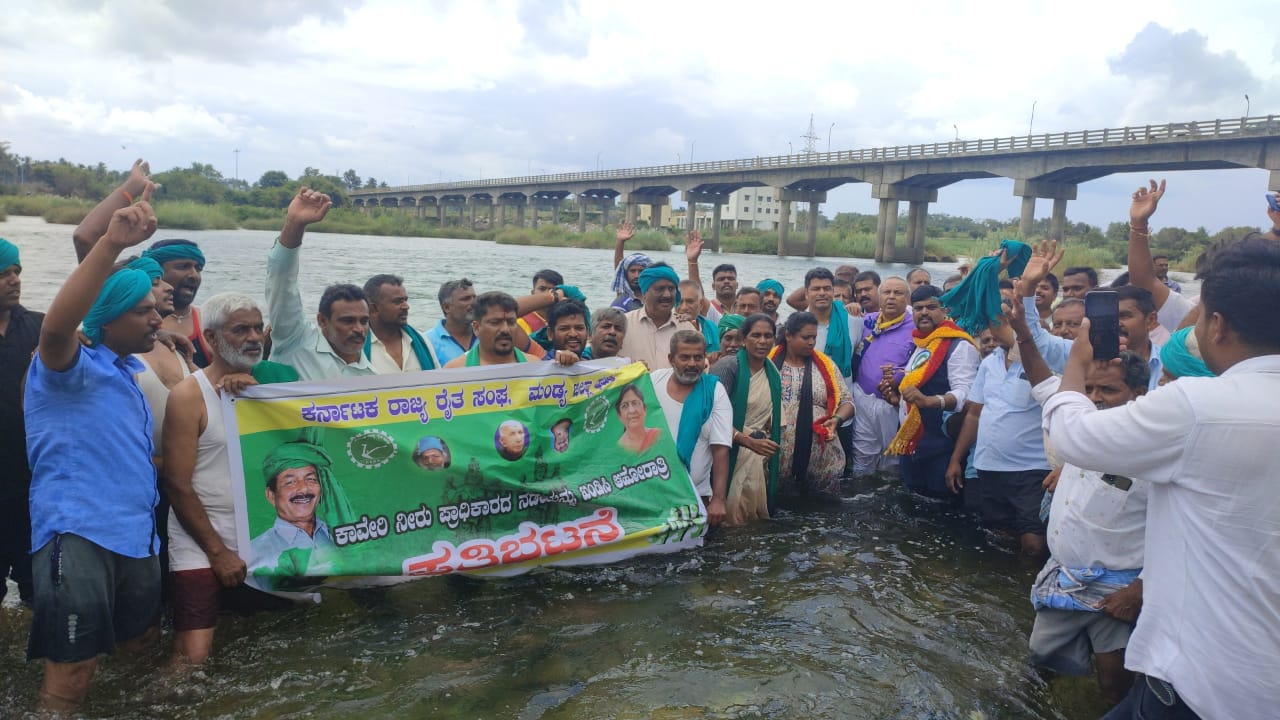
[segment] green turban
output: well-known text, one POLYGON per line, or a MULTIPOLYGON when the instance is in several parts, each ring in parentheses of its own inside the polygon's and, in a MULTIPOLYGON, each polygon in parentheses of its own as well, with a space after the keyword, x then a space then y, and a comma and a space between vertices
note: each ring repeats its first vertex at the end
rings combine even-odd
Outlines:
POLYGON ((82 322, 82 331, 94 346, 101 343, 103 327, 118 318, 139 303, 152 292, 152 279, 145 273, 139 270, 125 268, 114 273, 108 278, 94 303, 82 322))
POLYGON ((142 271, 148 275, 153 282, 159 279, 163 276, 163 271, 159 263, 152 258, 144 256, 140 256, 129 263, 126 267, 130 269, 142 271))
POLYGON ((719 331, 722 335, 730 330, 740 330, 745 320, 743 316, 735 314, 724 314, 718 322, 718 327, 719 331))
POLYGON ((1186 377, 1215 377, 1214 373, 1208 369, 1199 354, 1198 343, 1191 327, 1184 327, 1172 334, 1169 341, 1162 346, 1160 354, 1163 369, 1175 378, 1186 377))
POLYGON ((310 466, 315 468, 321 489, 321 495, 316 514, 331 528, 355 521, 356 517, 343 489, 336 481, 332 472, 332 458, 323 448, 322 439, 323 430, 319 428, 306 428, 298 440, 279 444, 263 458, 263 476, 268 487, 282 471, 310 466))
POLYGON ((18 247, 4 238, 0 238, 0 272, 14 265, 21 267, 20 259, 20 255, 18 247))
POLYGON ((143 257, 149 257, 162 265, 167 262, 184 259, 196 261, 198 269, 203 270, 206 261, 202 251, 194 244, 189 244, 185 242, 181 242, 159 247, 154 246, 143 253, 143 257))
POLYGON ((671 267, 664 265, 652 265, 643 270, 637 280, 642 295, 646 293, 653 284, 661 280, 671 281, 676 286, 675 301, 677 305, 683 300, 679 290, 680 278, 671 267))
POLYGON ((784 287, 779 281, 770 278, 761 281, 757 284, 756 288, 762 292, 771 290, 775 292, 780 299, 785 298, 784 287))

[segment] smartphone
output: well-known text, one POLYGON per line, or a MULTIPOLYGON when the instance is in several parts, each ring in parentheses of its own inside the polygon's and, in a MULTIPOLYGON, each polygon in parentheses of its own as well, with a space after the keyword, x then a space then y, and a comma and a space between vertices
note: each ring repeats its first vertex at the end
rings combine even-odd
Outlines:
POLYGON ((1275 212, 1280 212, 1280 202, 1277 198, 1277 193, 1269 192, 1266 195, 1267 202, 1271 210, 1275 212))
POLYGON ((1109 360, 1119 357, 1119 328, 1118 293, 1110 290, 1096 290, 1087 293, 1085 299, 1085 313, 1090 322, 1089 338, 1093 348, 1093 356, 1095 360, 1109 360))

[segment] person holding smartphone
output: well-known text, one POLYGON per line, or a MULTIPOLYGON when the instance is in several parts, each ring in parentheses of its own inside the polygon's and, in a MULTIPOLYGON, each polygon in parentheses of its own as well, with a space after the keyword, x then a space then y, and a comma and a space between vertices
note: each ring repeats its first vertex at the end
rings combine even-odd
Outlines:
POLYGON ((1280 533, 1273 448, 1280 443, 1280 324, 1275 323, 1274 308, 1280 305, 1280 243, 1259 233, 1217 249, 1201 268, 1201 308, 1194 330, 1205 364, 1217 377, 1183 377, 1121 408, 1100 411, 1085 393, 1094 352, 1087 332, 1081 332, 1073 344, 1059 391, 1045 402, 1044 413, 1051 443, 1058 457, 1082 468, 1150 482, 1143 575, 1143 609, 1126 650, 1125 668, 1140 673, 1129 695, 1106 718, 1273 717, 1280 690, 1277 656, 1280 639, 1280 552, 1275 552, 1280 533))

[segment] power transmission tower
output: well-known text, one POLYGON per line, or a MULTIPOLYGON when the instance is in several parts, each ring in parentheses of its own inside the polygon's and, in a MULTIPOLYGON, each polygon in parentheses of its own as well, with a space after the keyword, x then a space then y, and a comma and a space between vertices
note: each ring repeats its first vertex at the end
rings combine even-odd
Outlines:
POLYGON ((814 116, 811 114, 809 126, 806 134, 802 136, 805 141, 803 150, 805 154, 812 154, 816 153, 816 144, 820 138, 816 134, 816 130, 814 124, 814 116))

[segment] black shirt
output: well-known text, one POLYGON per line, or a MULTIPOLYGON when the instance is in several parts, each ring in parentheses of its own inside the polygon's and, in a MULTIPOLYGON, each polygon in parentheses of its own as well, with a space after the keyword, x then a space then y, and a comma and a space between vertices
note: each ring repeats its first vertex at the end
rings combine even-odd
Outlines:
POLYGON ((29 485, 30 475, 27 459, 21 388, 33 354, 37 347, 44 317, 43 313, 29 311, 18 305, 11 312, 8 328, 0 338, 0 496, 8 496, 16 486, 29 485))

